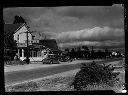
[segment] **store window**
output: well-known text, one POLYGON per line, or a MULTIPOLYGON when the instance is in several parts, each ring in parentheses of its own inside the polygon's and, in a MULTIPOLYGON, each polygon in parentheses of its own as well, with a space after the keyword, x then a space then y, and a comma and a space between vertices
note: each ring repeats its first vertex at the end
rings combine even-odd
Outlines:
POLYGON ((25 48, 24 53, 24 57, 27 57, 27 50, 25 48))
POLYGON ((30 50, 29 53, 30 57, 32 57, 32 50, 30 50))
POLYGON ((41 57, 41 51, 39 49, 38 53, 38 57, 41 57))
POLYGON ((34 57, 37 57, 37 51, 34 51, 34 57))

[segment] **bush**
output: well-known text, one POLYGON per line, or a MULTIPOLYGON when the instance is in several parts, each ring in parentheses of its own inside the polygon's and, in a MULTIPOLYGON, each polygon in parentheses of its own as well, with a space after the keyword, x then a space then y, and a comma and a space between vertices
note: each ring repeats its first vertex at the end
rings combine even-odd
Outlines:
POLYGON ((83 89, 81 88, 86 88, 88 84, 89 85, 93 85, 95 83, 99 84, 102 83, 108 84, 109 86, 113 86, 115 80, 120 80, 116 78, 119 73, 117 73, 113 72, 115 68, 110 65, 104 66, 106 65, 101 65, 97 64, 93 61, 92 63, 88 64, 82 63, 82 66, 80 71, 76 73, 75 78, 72 84, 71 83, 71 87, 73 85, 75 90, 79 91, 83 89))

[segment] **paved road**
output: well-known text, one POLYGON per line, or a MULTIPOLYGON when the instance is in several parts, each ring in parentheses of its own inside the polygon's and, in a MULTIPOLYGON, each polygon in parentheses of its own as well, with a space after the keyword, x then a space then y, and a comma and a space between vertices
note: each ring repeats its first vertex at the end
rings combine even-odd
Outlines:
MULTIPOLYGON (((39 78, 55 74, 67 71, 76 69, 80 68, 81 65, 79 64, 68 64, 70 65, 65 65, 54 67, 49 67, 41 69, 42 68, 29 70, 19 71, 9 72, 5 73, 5 85, 9 85, 13 83, 15 83, 22 82, 27 80, 39 78)), ((111 60, 107 61, 109 60, 103 62, 111 62, 111 60)), ((102 63, 103 61, 99 62, 97 63, 102 63)))

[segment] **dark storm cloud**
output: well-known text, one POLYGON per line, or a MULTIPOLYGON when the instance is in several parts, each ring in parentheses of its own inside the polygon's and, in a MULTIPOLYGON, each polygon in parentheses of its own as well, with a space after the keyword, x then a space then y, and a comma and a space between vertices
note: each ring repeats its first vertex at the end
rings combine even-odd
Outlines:
POLYGON ((4 20, 8 23, 12 23, 14 19, 14 16, 17 15, 24 17, 27 22, 30 23, 31 23, 32 19, 35 18, 40 18, 40 14, 41 16, 43 12, 44 13, 49 9, 44 7, 43 8, 39 7, 34 8, 36 7, 18 7, 16 8, 7 8, 3 10, 3 14, 4 20))
POLYGON ((47 35, 48 35, 49 38, 55 38, 61 43, 66 43, 79 41, 79 42, 83 43, 83 41, 87 41, 94 44, 95 41, 98 44, 100 44, 100 42, 106 41, 108 42, 105 42, 112 45, 112 43, 107 40, 109 40, 113 41, 113 42, 118 40, 120 43, 121 41, 120 40, 122 40, 124 36, 124 18, 123 13, 124 15, 124 8, 119 5, 115 5, 113 6, 80 6, 60 7, 42 7, 44 8, 38 7, 25 7, 11 8, 7 8, 3 10, 3 15, 5 22, 10 23, 12 23, 15 15, 19 15, 23 17, 24 17, 31 29, 37 31, 37 33, 43 33, 47 35))
POLYGON ((119 7, 113 6, 84 6, 84 7, 82 6, 80 7, 67 7, 58 9, 58 14, 60 14, 64 16, 74 17, 87 21, 87 22, 90 21, 98 25, 104 25, 108 26, 112 25, 115 26, 113 25, 117 26, 115 25, 119 26, 119 25, 123 26, 124 11, 123 7, 119 6, 121 7, 117 6, 119 7), (111 20, 111 24, 110 22, 111 20), (117 23, 114 23, 115 22, 117 23))
POLYGON ((64 15, 73 17, 77 17, 81 19, 81 18, 88 17, 95 17, 99 19, 100 17, 100 16, 105 18, 106 19, 114 19, 116 15, 116 17, 121 17, 122 16, 123 18, 123 8, 119 7, 111 6, 79 6, 81 7, 77 6, 78 7, 74 6, 76 7, 71 7, 61 8, 63 9, 59 8, 58 11, 58 13, 64 15))
POLYGON ((114 7, 116 6, 110 7, 112 6, 106 7, 100 7, 96 6, 94 7, 88 6, 80 7, 76 6, 74 7, 46 7, 42 8, 38 7, 34 8, 27 7, 19 8, 8 8, 4 10, 4 17, 6 21, 6 22, 13 21, 14 16, 16 15, 20 15, 24 17, 30 25, 34 28, 38 27, 39 28, 43 27, 41 28, 47 27, 51 28, 51 30, 59 31, 59 32, 71 30, 77 30, 86 28, 90 27, 89 28, 100 26, 119 27, 123 27, 123 8, 119 7, 114 7), (54 26, 53 30, 52 27, 52 26, 54 26), (58 26, 59 24, 59 28, 58 26))

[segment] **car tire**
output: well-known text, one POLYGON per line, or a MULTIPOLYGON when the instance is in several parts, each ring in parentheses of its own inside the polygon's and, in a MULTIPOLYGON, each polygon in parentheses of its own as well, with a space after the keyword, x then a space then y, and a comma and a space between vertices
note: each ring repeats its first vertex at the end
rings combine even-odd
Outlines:
POLYGON ((51 62, 50 60, 50 64, 53 64, 52 60, 51 62))

